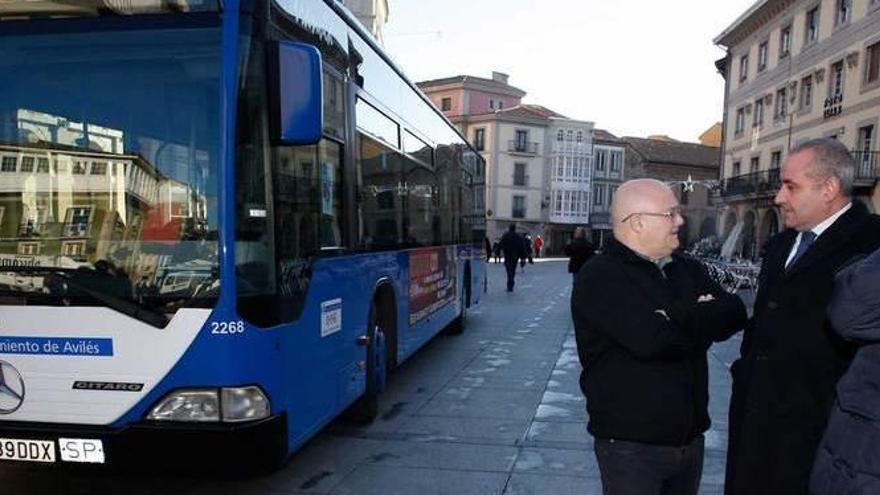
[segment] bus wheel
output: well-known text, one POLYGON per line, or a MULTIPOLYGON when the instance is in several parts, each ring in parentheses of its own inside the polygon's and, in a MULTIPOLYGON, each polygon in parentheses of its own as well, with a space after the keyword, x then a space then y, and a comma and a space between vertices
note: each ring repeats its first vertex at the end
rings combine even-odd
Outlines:
POLYGON ((361 424, 367 424, 371 422, 377 417, 379 409, 378 397, 385 388, 388 370, 387 347, 385 332, 381 325, 377 307, 375 303, 371 309, 370 321, 368 333, 369 342, 367 346, 365 368, 366 376, 366 387, 364 395, 353 405, 347 416, 349 420, 361 424))
POLYGON ((467 277, 464 282, 460 296, 459 304, 460 306, 460 311, 459 316, 452 321, 447 329, 447 333, 451 335, 458 335, 463 333, 466 328, 467 320, 468 289, 466 290, 470 283, 469 277, 467 277))

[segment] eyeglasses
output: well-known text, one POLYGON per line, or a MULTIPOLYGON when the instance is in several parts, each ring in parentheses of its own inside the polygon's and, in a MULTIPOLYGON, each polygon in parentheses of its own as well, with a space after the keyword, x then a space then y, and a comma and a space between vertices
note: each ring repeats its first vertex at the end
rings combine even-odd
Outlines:
POLYGON ((637 215, 653 216, 658 217, 664 217, 671 221, 675 219, 676 217, 681 216, 682 211, 681 207, 674 207, 669 210, 665 212, 639 212, 631 213, 621 220, 621 224, 625 222, 631 218, 637 215))

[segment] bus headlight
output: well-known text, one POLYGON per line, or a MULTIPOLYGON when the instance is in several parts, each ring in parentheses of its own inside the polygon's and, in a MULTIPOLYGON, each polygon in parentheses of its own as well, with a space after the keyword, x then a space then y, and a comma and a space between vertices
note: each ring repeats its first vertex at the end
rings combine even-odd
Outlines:
POLYGON ((270 413, 269 401, 259 387, 253 386, 233 387, 219 389, 193 390, 181 390, 172 392, 159 401, 147 415, 146 419, 160 421, 198 422, 240 422, 258 420, 268 417, 270 413))
POLYGON ((222 413, 222 419, 226 422, 236 422, 258 420, 269 416, 270 411, 268 399, 258 387, 254 386, 247 387, 227 388, 222 388, 222 397, 221 401, 222 413))
POLYGON ((154 407, 146 417, 150 420, 192 422, 219 422, 220 411, 218 394, 216 390, 180 390, 169 394, 154 407))

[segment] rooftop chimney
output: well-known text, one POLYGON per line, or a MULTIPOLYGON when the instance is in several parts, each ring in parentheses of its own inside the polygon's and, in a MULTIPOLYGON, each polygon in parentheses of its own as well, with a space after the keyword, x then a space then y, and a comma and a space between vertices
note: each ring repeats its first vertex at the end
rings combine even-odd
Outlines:
POLYGON ((492 80, 504 84, 508 84, 509 75, 501 72, 493 71, 492 74, 492 80))

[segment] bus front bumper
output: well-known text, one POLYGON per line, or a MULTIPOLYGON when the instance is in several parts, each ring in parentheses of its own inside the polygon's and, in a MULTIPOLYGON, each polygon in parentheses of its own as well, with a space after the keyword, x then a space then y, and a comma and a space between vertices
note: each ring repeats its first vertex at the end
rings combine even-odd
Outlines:
POLYGON ((246 469, 277 466, 287 455, 287 439, 286 416, 282 414, 252 422, 231 424, 227 423, 212 424, 147 422, 133 424, 117 429, 79 425, 51 425, 42 423, 0 422, 0 462, 7 462, 50 465, 72 465, 143 466, 176 469, 220 467, 225 470, 238 461, 246 469))

